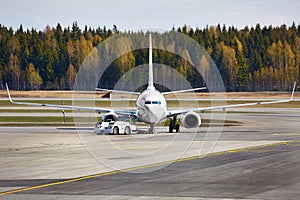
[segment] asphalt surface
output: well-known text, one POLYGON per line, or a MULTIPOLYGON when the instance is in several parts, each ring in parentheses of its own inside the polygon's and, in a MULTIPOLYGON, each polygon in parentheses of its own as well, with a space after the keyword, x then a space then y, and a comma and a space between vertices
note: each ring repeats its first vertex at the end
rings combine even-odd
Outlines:
MULTIPOLYGON (((22 130, 15 131, 14 127, 0 129, 0 136, 2 140, 1 155, 0 187, 2 191, 0 198, 7 199, 161 199, 272 199, 299 199, 300 193, 300 118, 299 109, 259 109, 244 110, 240 113, 233 113, 226 116, 226 120, 235 120, 242 121, 242 125, 224 127, 218 140, 207 154, 199 154, 199 146, 210 142, 207 138, 207 128, 200 128, 193 139, 193 143, 184 156, 176 160, 172 159, 172 154, 168 151, 165 155, 156 154, 157 160, 151 157, 147 160, 140 160, 142 156, 137 155, 125 157, 115 152, 107 146, 103 145, 103 149, 108 149, 108 159, 114 164, 118 163, 121 167, 115 170, 100 167, 99 163, 92 161, 90 152, 84 151, 79 139, 75 137, 72 129, 56 128, 26 128, 22 130), (20 141, 3 140, 12 135, 21 137, 20 141), (44 165, 48 164, 48 168, 37 168, 44 165), (59 166, 59 161, 65 162, 59 166), (80 165, 80 171, 75 167, 80 165)), ((139 143, 140 146, 134 146, 141 138, 122 136, 112 136, 110 141, 127 150, 151 152, 153 147, 158 148, 165 142, 169 142, 174 135, 162 134, 155 137, 146 138, 149 144, 139 143)), ((188 141, 190 132, 183 132, 171 150, 175 150, 183 141, 188 141)), ((85 135, 95 141, 103 136, 93 136, 88 129, 83 129, 80 137, 85 135)))
MULTIPOLYGON (((40 198, 46 198, 46 199, 71 197, 76 199, 85 198, 103 197, 128 198, 142 197, 152 198, 159 197, 163 198, 184 197, 211 198, 248 199, 299 199, 300 191, 297 189, 300 185, 300 142, 290 142, 258 148, 251 148, 234 152, 227 152, 217 155, 212 155, 202 158, 197 158, 186 161, 174 163, 160 170, 147 173, 133 173, 119 172, 111 175, 92 177, 85 180, 70 182, 67 180, 31 180, 30 186, 42 185, 49 183, 66 181, 66 183, 55 185, 24 191, 10 197, 15 199, 40 198)), ((10 181, 1 181, 0 184, 11 184, 10 181)), ((20 180, 20 185, 27 180, 20 180)))

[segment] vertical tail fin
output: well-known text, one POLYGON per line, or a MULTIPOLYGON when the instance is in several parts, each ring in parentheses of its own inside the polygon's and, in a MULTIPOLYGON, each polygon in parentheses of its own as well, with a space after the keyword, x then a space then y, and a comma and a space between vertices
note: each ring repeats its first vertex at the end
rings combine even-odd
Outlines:
POLYGON ((152 54, 152 42, 151 33, 149 36, 149 72, 148 85, 147 89, 150 90, 154 90, 155 88, 153 82, 153 69, 152 54))

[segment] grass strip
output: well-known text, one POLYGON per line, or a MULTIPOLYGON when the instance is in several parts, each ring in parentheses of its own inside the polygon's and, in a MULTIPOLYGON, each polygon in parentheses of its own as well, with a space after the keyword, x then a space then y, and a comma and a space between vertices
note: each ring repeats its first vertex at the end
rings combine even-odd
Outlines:
MULTIPOLYGON (((91 100, 79 101, 77 103, 70 100, 65 101, 59 100, 31 100, 27 102, 44 104, 69 105, 77 105, 89 107, 89 106, 104 107, 135 107, 135 100, 113 101, 108 100, 102 101, 95 101, 91 100)), ((256 101, 226 101, 222 102, 221 100, 219 104, 218 101, 214 101, 212 105, 210 100, 199 101, 191 100, 185 100, 181 101, 173 100, 168 100, 167 103, 168 107, 185 107, 189 105, 193 107, 197 106, 197 102, 198 103, 198 107, 204 107, 218 105, 218 106, 223 105, 224 102, 227 105, 238 104, 249 103, 258 102, 256 101)), ((292 101, 288 103, 283 103, 271 104, 263 105, 247 106, 250 107, 269 107, 274 108, 272 107, 279 108, 300 108, 300 103, 297 101, 292 101)), ((7 100, 0 100, 0 107, 19 107, 23 105, 16 105, 11 103, 7 100)))
MULTIPOLYGON (((45 122, 47 123, 64 122, 64 118, 62 117, 57 117, 39 116, 11 116, 7 117, 3 116, 0 116, 0 122, 3 123, 7 122, 8 123, 18 123, 27 122, 36 123, 45 122)), ((76 122, 92 122, 95 118, 93 117, 76 117, 76 122)), ((69 116, 65 117, 65 119, 66 122, 74 122, 74 121, 73 117, 68 117, 69 116)), ((99 118, 98 119, 99 121, 99 118)))

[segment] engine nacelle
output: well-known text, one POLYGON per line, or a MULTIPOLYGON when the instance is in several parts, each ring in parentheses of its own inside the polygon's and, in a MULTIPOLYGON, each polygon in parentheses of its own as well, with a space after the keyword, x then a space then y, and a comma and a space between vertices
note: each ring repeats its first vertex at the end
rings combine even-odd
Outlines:
POLYGON ((110 112, 102 116, 102 121, 105 122, 110 121, 108 120, 115 121, 116 121, 118 117, 118 115, 117 114, 113 112, 110 112))
POLYGON ((182 121, 184 127, 187 128, 196 128, 200 126, 201 124, 201 119, 199 115, 196 113, 191 111, 187 113, 183 116, 182 121))

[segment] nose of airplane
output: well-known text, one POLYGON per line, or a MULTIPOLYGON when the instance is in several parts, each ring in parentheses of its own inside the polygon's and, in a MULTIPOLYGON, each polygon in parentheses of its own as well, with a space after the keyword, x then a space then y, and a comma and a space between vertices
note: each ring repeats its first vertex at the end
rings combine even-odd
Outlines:
POLYGON ((153 104, 151 105, 145 105, 145 108, 147 111, 150 123, 158 123, 161 119, 165 117, 165 111, 162 107, 162 106, 153 104))

